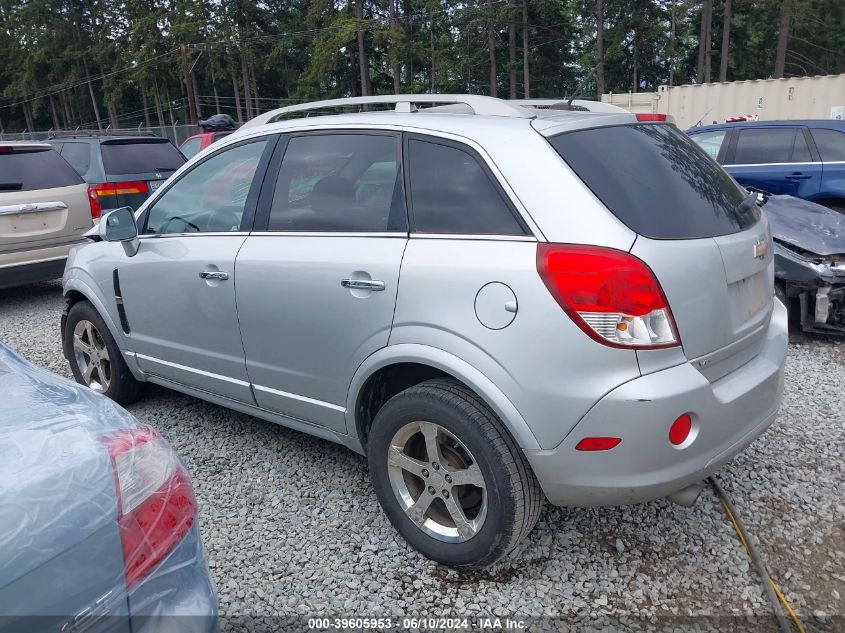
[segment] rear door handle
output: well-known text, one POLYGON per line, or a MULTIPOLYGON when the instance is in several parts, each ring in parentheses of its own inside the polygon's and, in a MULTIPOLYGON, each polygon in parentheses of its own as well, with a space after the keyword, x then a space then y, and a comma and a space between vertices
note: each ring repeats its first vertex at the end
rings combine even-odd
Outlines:
POLYGON ((786 179, 793 180, 806 180, 812 178, 812 176, 803 174, 800 172, 796 172, 792 174, 787 176, 786 175, 786 179))
POLYGON ((229 274, 225 272, 219 271, 215 271, 207 270, 199 273, 199 278, 207 280, 220 280, 220 281, 229 279, 229 274))
POLYGON ((375 280, 353 279, 344 279, 340 281, 343 288, 362 290, 381 291, 385 291, 385 284, 383 281, 375 280))

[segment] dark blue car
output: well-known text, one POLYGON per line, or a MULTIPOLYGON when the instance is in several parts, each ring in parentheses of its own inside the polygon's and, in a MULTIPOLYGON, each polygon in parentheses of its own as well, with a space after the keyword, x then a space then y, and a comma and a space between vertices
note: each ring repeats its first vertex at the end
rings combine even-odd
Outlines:
POLYGON ((845 121, 833 120, 791 120, 787 121, 743 122, 729 123, 693 128, 687 131, 694 141, 721 164, 740 184, 761 189, 773 194, 791 195, 818 203, 845 213, 845 121))

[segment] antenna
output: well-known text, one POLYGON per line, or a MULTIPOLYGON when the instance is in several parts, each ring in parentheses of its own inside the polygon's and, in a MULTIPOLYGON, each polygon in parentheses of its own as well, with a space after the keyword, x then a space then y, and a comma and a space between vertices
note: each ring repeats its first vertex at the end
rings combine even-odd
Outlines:
POLYGON ((573 102, 576 97, 583 89, 596 73, 597 72, 598 64, 596 64, 590 71, 585 78, 581 81, 567 101, 567 109, 571 110, 573 102))

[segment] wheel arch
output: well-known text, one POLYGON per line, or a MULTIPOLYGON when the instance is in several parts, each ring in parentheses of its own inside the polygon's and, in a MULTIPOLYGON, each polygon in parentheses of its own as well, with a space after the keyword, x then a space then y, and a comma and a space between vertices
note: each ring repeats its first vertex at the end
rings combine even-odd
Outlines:
POLYGON ((347 398, 347 429, 358 438, 362 451, 366 449, 368 432, 376 413, 389 398, 405 388, 434 377, 452 377, 476 393, 497 415, 521 449, 540 449, 539 444, 525 420, 501 390, 480 371, 465 361, 441 349, 417 344, 401 344, 383 348, 369 357, 360 365, 351 382, 347 398))
POLYGON ((120 329, 114 321, 110 313, 96 292, 83 280, 77 277, 65 281, 63 291, 66 302, 66 306, 61 319, 61 330, 62 340, 64 340, 65 328, 68 314, 72 306, 81 301, 87 301, 91 303, 106 325, 111 335, 121 348, 125 337, 120 329))

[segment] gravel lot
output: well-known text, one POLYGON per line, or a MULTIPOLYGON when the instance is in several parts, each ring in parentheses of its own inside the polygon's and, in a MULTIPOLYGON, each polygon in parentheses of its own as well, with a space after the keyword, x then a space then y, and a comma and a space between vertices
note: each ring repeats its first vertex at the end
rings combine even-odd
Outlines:
MULTIPOLYGON (((662 500, 639 506, 604 509, 564 509, 547 506, 535 531, 514 558, 488 571, 460 575, 422 558, 399 538, 381 512, 370 487, 365 460, 342 447, 157 387, 130 410, 139 418, 157 426, 179 451, 191 471, 201 507, 202 530, 224 615, 459 615, 562 616, 576 618, 601 612, 620 616, 720 615, 761 616, 770 612, 757 576, 712 491, 705 491, 695 508, 680 508, 662 500)), ((771 571, 810 631, 845 630, 845 398, 845 344, 816 340, 790 346, 785 397, 780 416, 772 429, 719 475, 750 532, 757 538, 771 571)), ((58 281, 0 292, 0 338, 30 360, 68 377, 70 371, 61 353, 58 323, 63 302, 58 281)))

